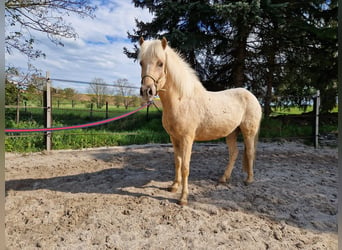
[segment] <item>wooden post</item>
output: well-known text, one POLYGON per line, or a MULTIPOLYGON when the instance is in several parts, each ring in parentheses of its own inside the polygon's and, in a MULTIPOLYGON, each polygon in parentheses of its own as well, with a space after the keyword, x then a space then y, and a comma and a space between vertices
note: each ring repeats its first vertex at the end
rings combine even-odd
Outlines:
POLYGON ((150 105, 147 106, 146 120, 149 121, 149 111, 150 105))
POLYGON ((91 103, 90 108, 90 118, 94 117, 93 116, 93 103, 91 103))
POLYGON ((17 101, 16 116, 16 124, 19 124, 20 118, 19 119, 20 115, 20 85, 18 82, 17 91, 17 101))
POLYGON ((315 96, 314 97, 314 111, 313 109, 314 115, 314 147, 317 148, 319 147, 319 119, 320 101, 320 92, 318 89, 317 92, 315 96))
MULTIPOLYGON (((46 89, 44 92, 44 104, 45 124, 45 128, 51 128, 52 119, 51 100, 51 85, 50 76, 49 72, 46 72, 46 89)), ((49 151, 52 149, 51 145, 51 131, 47 131, 46 133, 45 131, 45 140, 46 150, 49 151)))
POLYGON ((107 120, 109 116, 108 105, 108 101, 106 101, 106 118, 107 120))

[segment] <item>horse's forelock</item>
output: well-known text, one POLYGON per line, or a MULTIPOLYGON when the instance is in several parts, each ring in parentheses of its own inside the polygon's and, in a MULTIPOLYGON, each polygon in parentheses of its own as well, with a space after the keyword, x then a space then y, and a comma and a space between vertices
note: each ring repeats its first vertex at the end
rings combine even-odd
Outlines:
POLYGON ((151 41, 144 41, 144 42, 141 46, 139 54, 139 59, 142 60, 145 58, 157 58, 161 60, 166 60, 165 57, 165 52, 160 41, 158 40, 153 40, 151 41))

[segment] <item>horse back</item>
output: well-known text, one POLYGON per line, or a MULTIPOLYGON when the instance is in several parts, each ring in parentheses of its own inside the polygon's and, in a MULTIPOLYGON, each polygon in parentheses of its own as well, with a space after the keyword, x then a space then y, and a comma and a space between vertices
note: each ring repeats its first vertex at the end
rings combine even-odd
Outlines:
POLYGON ((256 97, 249 91, 243 88, 236 88, 218 92, 208 92, 204 94, 202 99, 197 101, 198 109, 198 125, 196 133, 198 140, 208 140, 224 137, 228 135, 239 127, 247 127, 254 128, 258 131, 261 117, 261 107, 256 97))

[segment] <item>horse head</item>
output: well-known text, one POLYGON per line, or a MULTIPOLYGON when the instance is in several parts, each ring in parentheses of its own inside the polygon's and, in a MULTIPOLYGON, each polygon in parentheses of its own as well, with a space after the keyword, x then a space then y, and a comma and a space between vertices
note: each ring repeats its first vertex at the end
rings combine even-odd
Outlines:
POLYGON ((152 101, 153 97, 157 95, 159 91, 163 90, 163 88, 166 82, 166 52, 167 42, 166 38, 161 39, 163 40, 145 41, 141 37, 139 41, 140 47, 139 57, 141 68, 141 84, 140 93, 143 98, 148 101, 152 101))

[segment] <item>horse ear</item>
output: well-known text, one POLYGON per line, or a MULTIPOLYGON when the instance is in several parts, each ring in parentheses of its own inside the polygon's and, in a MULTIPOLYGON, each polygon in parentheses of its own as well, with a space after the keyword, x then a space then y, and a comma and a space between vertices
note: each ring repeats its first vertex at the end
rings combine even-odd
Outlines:
POLYGON ((163 37, 161 41, 163 49, 165 49, 168 43, 167 39, 164 37, 163 37))
POLYGON ((144 41, 143 37, 140 37, 139 41, 140 47, 144 42, 144 41))

